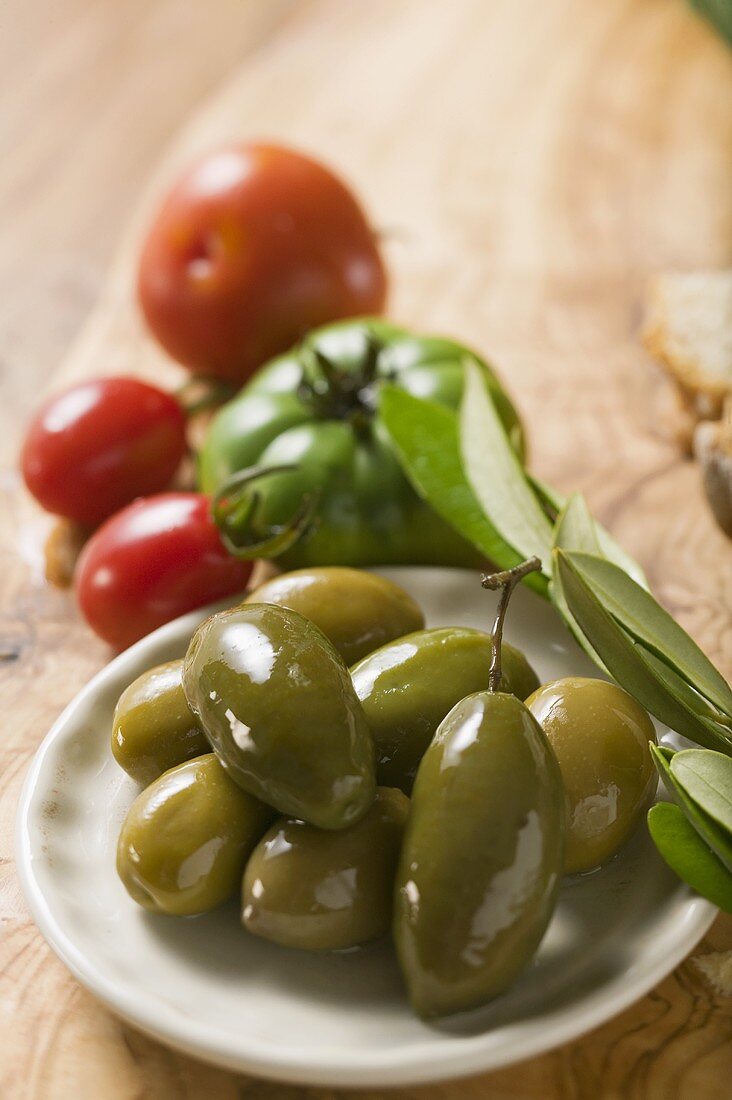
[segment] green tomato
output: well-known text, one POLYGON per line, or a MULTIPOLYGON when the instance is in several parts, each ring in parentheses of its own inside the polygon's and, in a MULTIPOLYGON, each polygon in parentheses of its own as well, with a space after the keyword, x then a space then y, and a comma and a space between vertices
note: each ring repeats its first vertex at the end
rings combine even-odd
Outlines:
MULTIPOLYGON (((379 391, 384 384, 394 384, 414 395, 457 410, 462 393, 464 360, 477 357, 462 345, 439 337, 418 337, 380 320, 360 319, 318 329, 290 353, 267 364, 213 420, 199 459, 200 489, 218 498, 216 514, 224 535, 241 556, 277 558, 284 568, 332 564, 404 563, 477 566, 482 557, 417 496, 402 471, 379 413, 379 391)), ((490 367, 479 360, 503 421, 518 453, 523 454, 523 435, 518 415, 490 367)))

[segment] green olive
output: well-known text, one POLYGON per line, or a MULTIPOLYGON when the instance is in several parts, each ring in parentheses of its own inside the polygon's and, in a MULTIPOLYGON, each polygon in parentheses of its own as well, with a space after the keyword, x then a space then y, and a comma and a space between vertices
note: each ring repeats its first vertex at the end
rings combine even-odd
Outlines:
POLYGON ((272 810, 239 788, 227 775, 214 754, 209 753, 170 769, 137 796, 124 821, 117 846, 117 871, 130 896, 140 905, 157 913, 180 916, 194 915, 213 909, 236 893, 248 857, 272 819, 272 810))
POLYGON ((394 933, 398 956, 414 1009, 424 1017, 445 1015, 477 1007, 506 990, 533 956, 552 915, 562 868, 565 818, 564 798, 558 766, 543 731, 522 702, 512 695, 478 692, 459 702, 442 722, 418 769, 396 882, 394 933))
MULTIPOLYGON (((397 787, 409 794, 421 759, 441 722, 456 703, 470 694, 487 688, 492 655, 491 637, 484 632, 469 628, 447 627, 419 631, 387 644, 365 658, 351 670, 354 685, 375 740, 377 756, 377 780, 381 785, 397 787)), ((503 672, 499 689, 523 699, 538 687, 539 680, 523 654, 505 641, 501 648, 503 672)))
POLYGON ((359 823, 338 832, 320 830, 299 820, 283 818, 275 822, 252 853, 244 874, 242 902, 244 926, 251 932, 285 946, 315 951, 338 950, 356 946, 387 933, 391 923, 394 880, 409 802, 402 792, 378 787, 373 805, 359 823))
POLYGON ((424 627, 424 616, 416 602, 398 585, 373 573, 345 567, 321 567, 298 570, 278 576, 264 583, 246 598, 245 603, 274 603, 297 611, 321 629, 349 666, 388 641, 424 627))
POLYGON ((146 785, 173 766, 210 751, 210 747, 204 733, 186 700, 182 684, 183 660, 179 659, 153 668, 144 673, 125 689, 116 706, 113 723, 112 752, 119 765, 138 783, 146 785))
POLYGON ((270 604, 250 604, 216 614, 204 622, 194 634, 185 659, 183 679, 186 697, 228 773, 242 788, 284 813, 327 829, 345 828, 364 815, 373 801, 375 789, 374 751, 371 734, 345 664, 322 632, 314 624, 293 610, 270 604))
POLYGON ((656 775, 648 744, 655 739, 654 727, 646 711, 625 691, 612 683, 596 679, 570 677, 542 685, 527 701, 527 705, 546 733, 559 763, 567 798, 567 844, 565 860, 565 873, 577 873, 595 869, 614 856, 635 831, 655 790, 656 775))

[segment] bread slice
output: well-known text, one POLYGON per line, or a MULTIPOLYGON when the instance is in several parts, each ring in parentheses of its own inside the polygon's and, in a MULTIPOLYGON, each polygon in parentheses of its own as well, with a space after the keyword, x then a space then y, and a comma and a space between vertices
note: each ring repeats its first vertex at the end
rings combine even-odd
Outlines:
POLYGON ((658 360, 679 386, 687 403, 691 405, 699 418, 712 419, 719 417, 726 397, 732 393, 732 269, 686 273, 665 272, 655 278, 650 288, 643 338, 646 348, 658 360))

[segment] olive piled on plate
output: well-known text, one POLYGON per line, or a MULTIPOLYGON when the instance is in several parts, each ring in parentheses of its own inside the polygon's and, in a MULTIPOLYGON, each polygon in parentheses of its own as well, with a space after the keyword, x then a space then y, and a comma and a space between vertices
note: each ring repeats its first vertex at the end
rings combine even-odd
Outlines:
POLYGON ((655 730, 647 712, 625 691, 616 685, 602 680, 578 677, 570 677, 548 683, 537 689, 526 701, 528 708, 543 728, 558 760, 567 800, 567 842, 564 868, 566 873, 591 871, 611 859, 635 831, 656 789, 656 775, 649 746, 655 739, 655 730))
POLYGON ((268 581, 238 606, 211 616, 196 630, 185 658, 151 670, 126 689, 116 710, 112 744, 116 760, 138 782, 153 782, 135 799, 122 828, 116 860, 120 877, 134 901, 165 916, 204 913, 240 892, 243 928, 290 949, 346 951, 391 932, 413 1009, 428 1018, 476 1008, 505 991, 535 954, 553 913, 562 872, 590 869, 610 858, 631 834, 653 787, 647 742, 654 732, 647 714, 623 691, 604 681, 565 680, 543 686, 525 656, 502 638, 509 597, 517 582, 539 566, 534 560, 482 581, 502 593, 492 634, 459 626, 425 629, 421 610, 401 588, 374 575, 340 567, 304 570, 268 581))
POLYGON ((274 603, 298 612, 320 628, 347 664, 351 665, 382 645, 424 627, 424 614, 415 601, 398 585, 376 574, 345 567, 334 566, 315 569, 302 569, 279 575, 261 585, 247 597, 245 603, 274 603))
POLYGON ((242 920, 248 931, 286 946, 315 950, 337 950, 357 946, 387 933, 391 922, 394 881, 409 804, 407 798, 398 790, 378 787, 372 806, 360 821, 346 829, 326 832, 297 819, 283 818, 274 823, 251 854, 244 875, 242 898, 242 920))
MULTIPOLYGON (((467 696, 488 687, 492 648, 491 636, 474 628, 443 627, 418 631, 387 644, 364 658, 351 669, 354 685, 373 735, 376 748, 378 781, 383 785, 399 787, 409 795, 421 759, 431 742, 439 725, 454 705, 467 696)), ((502 673, 500 690, 524 699, 539 686, 538 678, 524 655, 507 642, 501 648, 502 673)))
POLYGON ((112 752, 119 765, 134 779, 141 784, 148 784, 170 768, 209 751, 209 746, 204 732, 188 703, 183 689, 182 678, 183 660, 179 659, 153 668, 142 674, 124 691, 117 704, 113 721, 112 752))
POLYGON ((117 870, 130 895, 142 906, 155 912, 181 916, 198 914, 214 908, 231 897, 238 887, 247 858, 272 818, 274 812, 233 783, 214 754, 209 753, 169 770, 139 795, 128 812, 119 839, 117 851, 117 870))

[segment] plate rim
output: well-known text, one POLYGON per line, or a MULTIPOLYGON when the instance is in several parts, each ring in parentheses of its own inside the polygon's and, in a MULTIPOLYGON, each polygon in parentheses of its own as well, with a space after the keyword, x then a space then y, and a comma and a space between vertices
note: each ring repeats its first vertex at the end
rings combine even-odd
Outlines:
MULTIPOLYGON (((76 713, 97 690, 154 643, 172 640, 221 608, 231 606, 233 596, 172 620, 132 645, 97 672, 62 711, 35 752, 25 777, 15 817, 15 850, 17 875, 30 913, 49 946, 79 982, 122 1019, 177 1050, 221 1067, 271 1080, 324 1087, 380 1087, 417 1085, 489 1072, 534 1057, 580 1037, 615 1016, 647 994, 688 956, 712 925, 719 911, 709 902, 688 890, 686 932, 659 962, 621 989, 603 995, 603 986, 586 995, 579 1019, 577 1006, 563 1008, 531 1037, 524 1038, 520 1052, 512 1042, 497 1050, 481 1047, 480 1039, 490 1031, 473 1036, 475 1049, 436 1047, 434 1055, 426 1056, 422 1045, 409 1053, 396 1049, 354 1057, 350 1048, 331 1048, 327 1060, 321 1052, 311 1056, 305 1048, 263 1048, 262 1041, 241 1035, 236 1053, 225 1043, 217 1043, 213 1029, 194 1019, 188 1020, 162 1001, 149 1002, 139 996, 136 1001, 124 982, 106 976, 103 969, 90 961, 63 928, 34 873, 31 844, 32 813, 45 763, 76 713)), ((470 570, 445 568, 451 573, 470 573, 470 570)), ((397 566, 378 571, 421 568, 397 566)))

